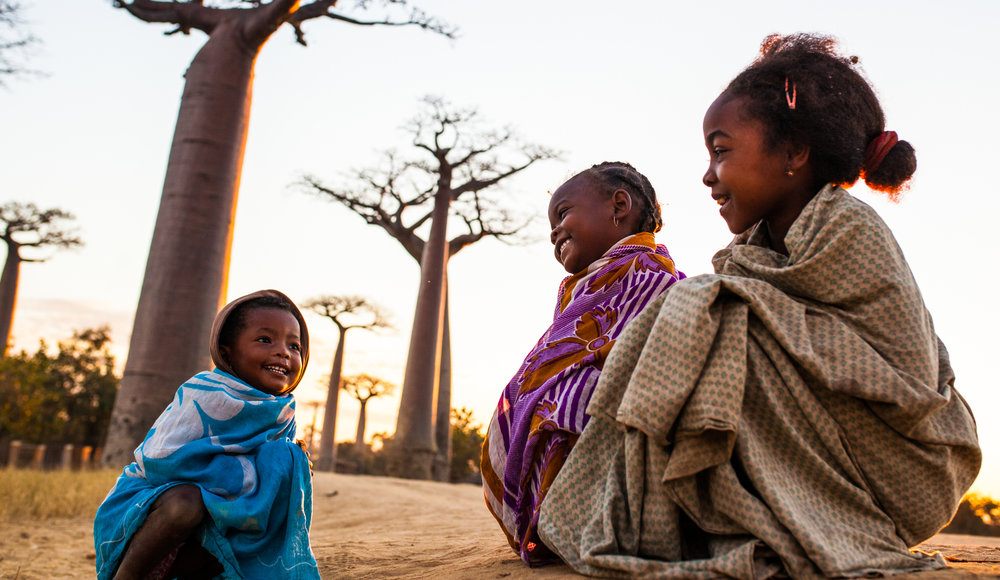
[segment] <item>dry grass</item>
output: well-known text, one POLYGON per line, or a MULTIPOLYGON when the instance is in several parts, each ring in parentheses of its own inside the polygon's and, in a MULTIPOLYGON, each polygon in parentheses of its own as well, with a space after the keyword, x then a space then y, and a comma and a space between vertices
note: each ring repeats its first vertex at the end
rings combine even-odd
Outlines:
POLYGON ((0 523, 30 520, 35 521, 56 518, 92 517, 114 483, 119 472, 110 470, 84 471, 58 471, 12 470, 0 470, 0 523))

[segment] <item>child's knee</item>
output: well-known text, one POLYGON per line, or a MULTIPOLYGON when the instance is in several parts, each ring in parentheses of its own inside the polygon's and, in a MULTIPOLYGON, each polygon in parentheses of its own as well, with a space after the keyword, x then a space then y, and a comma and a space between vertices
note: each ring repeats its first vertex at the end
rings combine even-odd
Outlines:
POLYGON ((158 518, 170 523, 171 527, 182 528, 193 530, 203 521, 206 511, 199 487, 192 485, 180 485, 167 490, 157 499, 153 510, 158 518))

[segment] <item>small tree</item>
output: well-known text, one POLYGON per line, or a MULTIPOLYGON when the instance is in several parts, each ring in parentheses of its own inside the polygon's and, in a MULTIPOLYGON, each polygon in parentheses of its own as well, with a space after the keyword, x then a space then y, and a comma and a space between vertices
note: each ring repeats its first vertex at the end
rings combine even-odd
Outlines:
POLYGON ((360 408, 355 442, 355 446, 359 451, 365 447, 364 436, 366 425, 366 406, 371 399, 389 395, 395 390, 396 385, 364 373, 344 378, 342 389, 360 403, 360 408))
POLYGON ((482 425, 475 422, 472 411, 463 407, 459 409, 451 409, 452 448, 450 480, 454 483, 473 481, 479 479, 482 448, 485 438, 482 432, 482 425))
POLYGON ((7 245, 7 257, 0 280, 0 338, 3 342, 1 355, 6 353, 9 343, 16 301, 20 264, 24 262, 44 262, 47 258, 38 257, 30 258, 21 254, 23 249, 68 248, 81 245, 82 241, 64 226, 64 221, 73 219, 73 214, 57 208, 42 210, 32 203, 9 202, 0 206, 0 237, 7 245))
POLYGON ((401 452, 393 455, 401 462, 392 469, 395 476, 448 481, 450 437, 449 416, 451 396, 447 293, 447 262, 459 250, 484 238, 508 239, 519 233, 527 221, 515 218, 507 205, 491 195, 497 185, 539 161, 557 158, 555 151, 519 140, 510 128, 498 130, 482 126, 475 110, 456 107, 437 97, 425 97, 424 108, 406 127, 414 149, 413 155, 404 159, 389 150, 379 168, 356 171, 354 183, 344 187, 329 187, 313 176, 304 176, 302 186, 307 191, 329 197, 395 238, 420 265, 420 281, 394 441, 401 452), (449 221, 462 229, 448 240, 449 221))
POLYGON ((328 295, 309 300, 303 306, 333 321, 339 332, 338 344, 329 380, 328 391, 320 442, 320 450, 316 466, 318 471, 334 471, 336 463, 335 429, 342 375, 345 342, 347 330, 356 329, 373 330, 390 326, 382 309, 374 303, 364 298, 356 296, 334 296, 328 295))

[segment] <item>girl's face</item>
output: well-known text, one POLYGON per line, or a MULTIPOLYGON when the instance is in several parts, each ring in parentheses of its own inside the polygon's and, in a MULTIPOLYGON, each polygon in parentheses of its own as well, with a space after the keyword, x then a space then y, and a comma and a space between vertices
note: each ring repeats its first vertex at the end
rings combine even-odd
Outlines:
POLYGON ((292 313, 278 308, 266 307, 253 309, 246 313, 243 326, 236 334, 232 345, 222 345, 219 350, 228 361, 237 377, 259 390, 278 396, 290 389, 296 382, 301 370, 302 359, 299 322, 292 313))
POLYGON ((704 184, 711 188, 711 194, 720 206, 720 212, 732 233, 737 234, 745 231, 761 220, 766 221, 774 249, 784 248, 784 236, 809 199, 808 188, 803 190, 804 175, 790 176, 786 172, 802 170, 809 151, 802 149, 784 145, 771 149, 766 146, 763 124, 743 114, 743 98, 730 96, 724 93, 708 109, 703 124, 705 142, 710 154, 709 166, 703 178, 704 184))
POLYGON ((570 274, 578 273, 598 259, 614 244, 627 234, 624 227, 615 225, 615 207, 613 196, 602 194, 591 177, 586 174, 581 174, 572 178, 557 189, 550 199, 548 213, 551 229, 550 239, 553 244, 556 258, 570 274))

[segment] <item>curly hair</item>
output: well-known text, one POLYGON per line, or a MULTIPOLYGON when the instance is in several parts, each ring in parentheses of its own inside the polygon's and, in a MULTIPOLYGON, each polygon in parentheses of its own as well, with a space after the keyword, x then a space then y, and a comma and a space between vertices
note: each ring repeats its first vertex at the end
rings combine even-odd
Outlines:
POLYGON ((857 69, 858 57, 845 57, 837 54, 837 41, 831 37, 807 34, 784 35, 769 35, 762 43, 759 57, 729 83, 723 94, 744 98, 743 109, 748 116, 761 122, 765 128, 765 145, 772 148, 789 142, 808 146, 818 188, 827 183, 850 185, 862 177, 870 188, 888 193, 893 199, 903 190, 917 168, 914 148, 906 141, 898 141, 879 162, 866 158, 867 147, 885 131, 885 116, 871 85, 857 69))
POLYGON ((581 173, 591 176, 611 192, 620 189, 627 191, 633 199, 638 201, 641 205, 640 224, 640 231, 655 233, 662 228, 662 220, 660 207, 657 202, 655 190, 648 179, 627 162, 610 162, 606 161, 593 166, 581 173))

